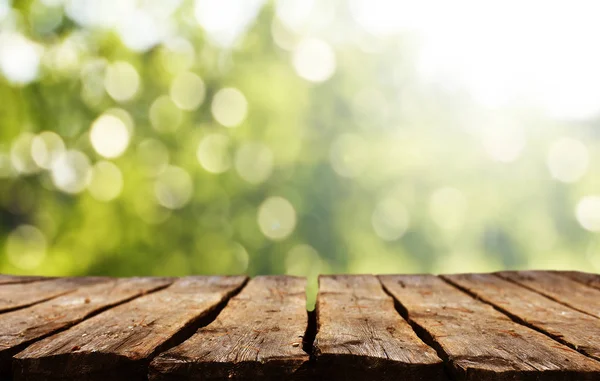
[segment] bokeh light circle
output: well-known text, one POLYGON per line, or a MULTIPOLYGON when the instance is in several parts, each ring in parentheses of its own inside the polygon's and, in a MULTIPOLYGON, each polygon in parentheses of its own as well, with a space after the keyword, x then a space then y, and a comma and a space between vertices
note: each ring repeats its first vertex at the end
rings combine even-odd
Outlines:
POLYGON ((21 225, 11 232, 8 236, 6 242, 6 252, 9 262, 16 267, 25 270, 31 270, 37 268, 43 261, 46 255, 47 247, 47 241, 45 235, 37 227, 30 225, 21 225))
POLYGON ((273 170, 274 156, 270 148, 263 143, 255 142, 250 142, 242 145, 237 151, 235 157, 235 168, 240 177, 251 184, 257 184, 263 182, 269 178, 273 170))
POLYGON ((121 193, 123 188, 123 176, 121 170, 114 163, 106 161, 100 161, 95 164, 92 169, 91 181, 88 187, 88 190, 93 197, 97 200, 105 202, 111 201, 118 197, 121 193))
POLYGON ((166 133, 175 132, 180 126, 182 119, 182 112, 168 95, 164 95, 157 98, 152 104, 149 110, 149 117, 152 126, 156 131, 166 133))
POLYGON ((155 184, 155 195, 159 204, 169 209, 182 209, 191 199, 193 191, 193 183, 190 174, 182 168, 175 166, 168 166, 157 178, 155 184))
POLYGON ((288 237, 294 230, 296 226, 296 212, 292 204, 287 199, 280 197, 268 197, 260 206, 258 212, 258 224, 261 231, 267 238, 276 241, 282 240, 288 237))
POLYGON ((107 158, 115 158, 122 155, 129 145, 130 137, 128 129, 125 123, 119 117, 109 114, 103 114, 93 122, 90 132, 90 140, 93 147, 97 153, 107 158))
POLYGON ((213 116, 217 122, 226 127, 235 127, 242 123, 246 117, 248 109, 248 104, 246 98, 238 89, 232 88, 223 88, 216 93, 211 104, 211 111, 213 116))
POLYGON ((129 63, 125 61, 117 61, 108 66, 105 73, 104 82, 105 88, 108 94, 115 100, 119 102, 125 102, 131 100, 137 93, 139 89, 141 80, 137 70, 129 63))
POLYGON ((576 209, 576 217, 581 226, 585 229, 592 232, 600 232, 600 196, 596 195, 583 197, 577 204, 576 209))
POLYGON ((229 151, 230 139, 226 135, 216 133, 205 136, 201 141, 197 150, 197 158, 202 167, 209 172, 214 173, 222 173, 228 170, 231 165, 231 160, 229 151))
POLYGON ((79 193, 86 189, 91 179, 91 164, 89 158, 82 152, 75 150, 68 150, 57 159, 53 164, 51 168, 51 177, 54 184, 61 191, 72 194, 79 193))
POLYGON ((65 151, 65 145, 61 137, 53 131, 44 131, 33 138, 31 148, 31 155, 36 164, 40 167, 48 170, 52 165, 65 151))
POLYGON ((205 85, 201 78, 196 74, 189 72, 184 72, 177 75, 173 80, 170 87, 170 96, 174 103, 182 110, 191 111, 197 109, 204 100, 205 96, 205 85))
POLYGON ((321 40, 315 39, 305 39, 299 43, 293 52, 292 62, 297 74, 302 78, 312 82, 323 82, 329 79, 334 73, 336 69, 336 57, 334 52, 330 45, 321 40))

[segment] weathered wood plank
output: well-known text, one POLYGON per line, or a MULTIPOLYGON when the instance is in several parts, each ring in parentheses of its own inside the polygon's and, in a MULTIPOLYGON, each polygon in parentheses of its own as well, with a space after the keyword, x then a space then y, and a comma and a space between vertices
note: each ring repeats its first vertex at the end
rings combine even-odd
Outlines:
POLYGON ((555 273, 538 271, 518 271, 514 272, 501 272, 496 273, 503 278, 522 285, 563 304, 580 311, 594 316, 600 318, 600 290, 585 285, 581 283, 555 273))
POLYGON ((29 380, 76 379, 80 381, 87 380, 142 380, 146 378, 148 363, 153 356, 195 329, 201 318, 205 317, 214 310, 245 283, 246 277, 189 277, 180 279, 164 290, 143 296, 99 314, 67 330, 37 342, 15 356, 13 362, 14 376, 16 380, 29 380))
POLYGON ((395 308, 393 299, 385 293, 378 279, 371 275, 321 276, 319 280, 320 287, 317 302, 317 332, 314 348, 317 372, 323 379, 340 380, 428 380, 440 380, 445 379, 443 363, 434 350, 420 340, 409 324, 403 319, 395 308))
POLYGON ((559 274, 567 277, 571 279, 595 288, 600 289, 600 274, 595 274, 582 272, 572 271, 565 271, 563 272, 558 272, 559 274))
POLYGON ((82 277, 80 278, 60 278, 29 283, 21 284, 6 284, 0 286, 0 312, 5 312, 29 306, 62 295, 75 291, 78 287, 109 281, 109 278, 91 277, 82 277))
POLYGON ((278 276, 265 276, 252 279, 241 293, 232 299, 214 322, 198 331, 195 335, 178 346, 156 357, 150 365, 150 381, 178 380, 289 380, 302 378, 305 365, 310 358, 302 349, 303 337, 307 328, 307 314, 305 306, 305 280, 301 278, 278 276))
POLYGON ((521 325, 515 323, 506 316, 488 305, 478 301, 435 276, 425 275, 404 276, 380 276, 383 285, 396 298, 406 311, 409 319, 418 327, 422 335, 436 347, 449 363, 452 374, 460 380, 520 380, 573 381, 596 380, 600 379, 600 363, 581 354, 570 348, 555 341, 543 334, 521 325))
POLYGON ((556 340, 566 344, 583 353, 600 361, 600 321, 596 318, 572 309, 530 290, 491 274, 458 274, 445 276, 443 278, 501 310, 516 320, 542 331, 556 340))
POLYGON ((49 280, 54 278, 50 278, 38 276, 18 276, 12 275, 0 274, 0 285, 6 284, 27 283, 36 281, 49 280))
POLYGON ((71 326, 83 320, 90 315, 112 306, 168 285, 173 281, 166 278, 122 278, 82 287, 71 293, 22 309, 0 315, 0 375, 10 375, 12 356, 22 350, 29 344, 48 335, 71 326))

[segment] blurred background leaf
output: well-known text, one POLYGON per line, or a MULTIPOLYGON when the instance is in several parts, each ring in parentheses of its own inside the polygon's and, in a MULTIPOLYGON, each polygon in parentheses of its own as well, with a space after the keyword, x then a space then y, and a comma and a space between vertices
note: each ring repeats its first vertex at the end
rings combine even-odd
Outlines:
POLYGON ((318 273, 345 272, 376 273, 461 272, 532 268, 600 270, 600 125, 600 57, 595 46, 600 30, 595 2, 485 2, 395 1, 221 0, 0 0, 0 271, 14 274, 81 275, 289 274, 308 276, 313 292, 318 273))

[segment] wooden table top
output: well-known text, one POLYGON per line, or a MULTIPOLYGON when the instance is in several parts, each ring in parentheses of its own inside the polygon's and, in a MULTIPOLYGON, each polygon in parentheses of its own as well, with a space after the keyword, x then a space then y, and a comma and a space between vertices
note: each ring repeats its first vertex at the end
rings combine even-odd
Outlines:
POLYGON ((320 277, 316 311, 306 313, 305 279, 286 276, 262 276, 251 279, 245 277, 197 276, 178 278, 106 278, 102 277, 52 278, 0 275, 0 379, 11 380, 309 380, 578 380, 600 380, 600 275, 576 272, 521 271, 489 274, 427 275, 332 275, 320 277))

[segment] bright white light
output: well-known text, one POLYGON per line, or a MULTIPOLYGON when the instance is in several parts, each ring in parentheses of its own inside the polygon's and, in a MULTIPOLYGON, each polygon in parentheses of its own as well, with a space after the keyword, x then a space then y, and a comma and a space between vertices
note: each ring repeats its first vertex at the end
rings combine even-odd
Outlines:
POLYGON ((207 33, 208 37, 215 43, 221 46, 228 47, 235 43, 254 19, 263 5, 264 0, 195 0, 194 14, 198 22, 204 29, 207 33))
POLYGON ((307 80, 313 82, 322 82, 327 80, 334 74, 336 67, 336 59, 334 51, 326 42, 316 39, 304 39, 298 44, 293 53, 293 65, 298 75, 307 80))
POLYGON ((43 52, 43 48, 39 45, 16 33, 0 33, 0 70, 6 79, 10 82, 17 85, 23 85, 34 81, 38 76, 40 61, 43 52))
POLYGON ((204 169, 212 173, 222 173, 228 170, 231 165, 231 160, 229 152, 229 138, 225 135, 214 133, 216 134, 211 134, 203 138, 199 145, 197 152, 197 159, 204 169))
POLYGON ((299 30, 307 22, 315 3, 315 0, 278 0, 276 3, 276 15, 283 23, 287 27, 293 30, 299 30))
POLYGON ((97 162, 92 169, 91 181, 88 188, 91 195, 97 200, 107 202, 117 198, 120 194, 123 188, 123 176, 119 168, 113 163, 106 161, 97 162))
POLYGON ((9 0, 0 0, 0 21, 6 17, 9 13, 11 9, 9 0))
POLYGON ((69 18, 83 26, 88 26, 109 28, 114 26, 122 15, 130 13, 134 3, 130 1, 116 0, 65 0, 65 11, 69 18))
POLYGON ((56 187, 64 192, 72 194, 80 193, 82 191, 87 187, 91 179, 91 165, 87 156, 82 152, 74 150, 70 150, 61 155, 53 164, 51 170, 51 175, 53 182, 56 187))
POLYGON ((523 128, 518 124, 512 121, 499 119, 501 120, 494 120, 489 124, 481 126, 482 130, 482 142, 485 150, 489 157, 495 161, 502 162, 510 162, 514 161, 520 156, 526 145, 526 137, 523 128))
POLYGON ((600 232, 600 196, 593 195, 595 196, 590 196, 584 197, 579 201, 576 207, 576 215, 577 219, 581 226, 587 230, 594 232, 600 232))
POLYGON ((212 114, 216 121, 227 127, 235 127, 241 123, 246 117, 248 106, 246 98, 238 89, 232 88, 225 88, 218 91, 215 95, 212 101, 211 108, 212 114))
POLYGON ((104 84, 107 92, 111 97, 117 101, 122 102, 128 101, 134 97, 138 90, 140 85, 140 78, 138 73, 134 67, 130 63, 123 61, 119 61, 110 65, 106 70, 104 84))
POLYGON ((118 31, 124 44, 132 50, 138 52, 144 52, 151 48, 158 43, 159 43, 164 33, 162 25, 157 22, 149 13, 139 9, 136 9, 125 17, 122 17, 118 27, 118 31))
POLYGON ((90 140, 93 147, 99 154, 107 158, 115 158, 123 154, 129 144, 130 137, 129 132, 124 122, 119 118, 113 115, 108 114, 104 114, 93 122, 90 133, 90 140))
POLYGON ((549 115, 557 118, 582 119, 592 117, 600 112, 600 51, 595 48, 600 30, 596 17, 600 12, 600 3, 596 1, 544 1, 540 0, 489 2, 470 0, 443 1, 437 0, 410 1, 404 0, 352 0, 351 7, 354 17, 365 30, 378 36, 410 32, 421 43, 418 64, 419 70, 428 80, 452 87, 466 88, 479 103, 493 107, 519 103, 543 108, 549 115))
POLYGON ((258 224, 262 233, 268 238, 276 241, 283 240, 291 234, 295 228, 296 224, 296 212, 293 206, 287 199, 280 197, 271 197, 267 199, 260 205, 258 213, 258 224))
POLYGON ((548 167, 553 178, 566 183, 570 183, 575 182, 582 178, 586 173, 588 168, 589 156, 587 147, 581 141, 571 138, 560 138, 552 144, 548 151, 547 160, 548 167))

